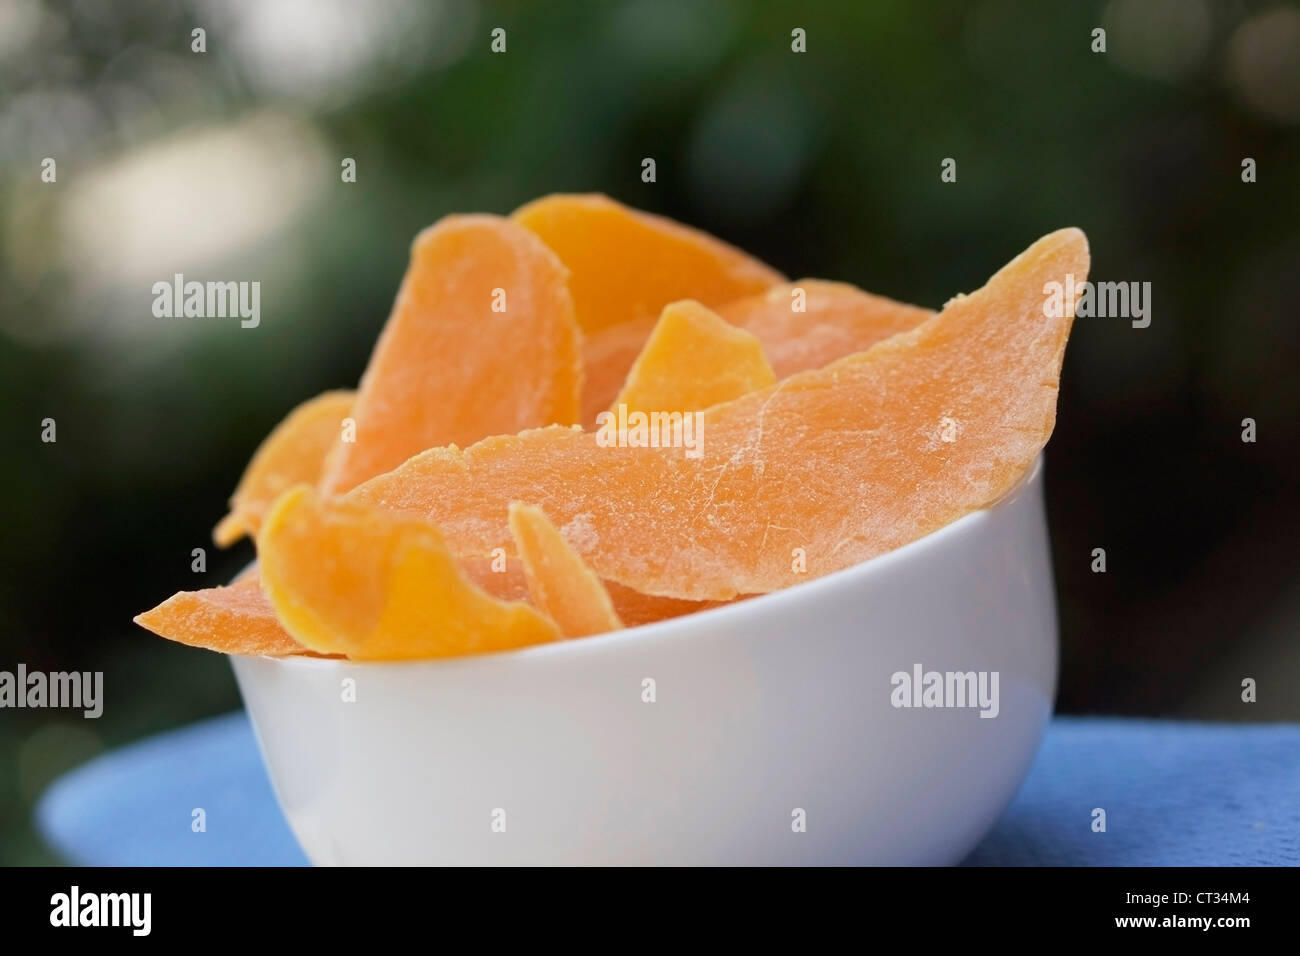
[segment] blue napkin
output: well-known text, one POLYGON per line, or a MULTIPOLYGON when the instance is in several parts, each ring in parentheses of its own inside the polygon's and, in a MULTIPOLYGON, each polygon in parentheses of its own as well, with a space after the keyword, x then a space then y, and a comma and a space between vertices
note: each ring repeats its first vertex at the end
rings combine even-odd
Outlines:
MULTIPOLYGON (((966 862, 970 865, 1295 865, 1300 862, 1300 725, 1216 725, 1144 720, 1059 718, 1053 721, 1032 770, 1010 808, 966 862), (1106 810, 1106 833, 1092 832, 1093 808, 1106 810)), ((55 781, 37 807, 37 823, 50 844, 70 862, 88 865, 304 865, 306 861, 277 806, 246 716, 239 712, 158 736, 103 756, 55 781), (195 809, 203 809, 206 830, 195 832, 195 809)))
POLYGON ((241 711, 156 736, 99 757, 57 779, 44 793, 36 809, 37 826, 53 848, 70 863, 98 866, 139 866, 308 865, 276 801, 246 715, 241 711), (204 832, 195 832, 195 809, 203 810, 204 832))
POLYGON ((1016 798, 987 837, 966 860, 967 865, 1189 866, 1294 865, 1300 863, 1300 725, 1211 724, 1127 719, 1056 718, 1049 729, 1042 748, 1016 798), (1094 833, 1091 828, 1094 807, 1106 810, 1106 833, 1094 833))

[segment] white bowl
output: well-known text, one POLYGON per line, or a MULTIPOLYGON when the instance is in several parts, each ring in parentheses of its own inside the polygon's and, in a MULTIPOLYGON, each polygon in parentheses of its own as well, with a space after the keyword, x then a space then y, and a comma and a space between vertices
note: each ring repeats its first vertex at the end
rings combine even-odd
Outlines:
POLYGON ((957 862, 976 844, 1009 802, 1031 762, 1052 709, 1057 665, 1055 606, 1039 462, 1016 490, 993 506, 886 555, 793 588, 698 614, 602 636, 491 655, 428 662, 360 663, 324 659, 235 657, 234 669, 281 806, 307 856, 316 864, 944 864, 957 862), (937 672, 998 672, 998 710, 991 719, 972 707, 895 707, 893 675, 918 665, 937 672), (654 702, 645 702, 647 678, 654 681, 654 702), (355 702, 345 702, 349 680, 355 681, 355 702))

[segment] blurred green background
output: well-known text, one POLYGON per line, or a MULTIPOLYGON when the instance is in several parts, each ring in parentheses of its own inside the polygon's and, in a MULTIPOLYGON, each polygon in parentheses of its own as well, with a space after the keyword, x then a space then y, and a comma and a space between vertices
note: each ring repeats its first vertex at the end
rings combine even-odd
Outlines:
POLYGON ((396 291, 413 234, 448 211, 507 211, 547 191, 599 191, 717 233, 793 276, 829 277, 932 307, 976 286, 1039 235, 1067 224, 1083 227, 1092 241, 1094 279, 1153 283, 1153 323, 1140 331, 1121 319, 1079 319, 1070 346, 1047 468, 1062 634, 1061 710, 1241 720, 1300 719, 1300 557, 1296 557, 1300 323, 1300 11, 1294 4, 1187 0, 745 3, 724 0, 474 4, 466 2, 263 0, 179 3, 0 0, 0 420, 5 456, 0 478, 0 669, 104 670, 106 709, 97 722, 63 711, 0 711, 0 864, 51 861, 29 823, 34 800, 56 774, 121 742, 239 706, 227 661, 145 635, 129 619, 177 590, 222 583, 252 557, 249 544, 218 553, 208 535, 255 444, 300 399, 356 382, 396 291), (151 285, 180 271, 197 279, 259 279, 262 323, 153 317, 151 285), (1259 681, 1259 703, 1239 701, 1243 676, 1259 681), (1107 549, 1108 573, 1090 572, 1092 548, 1107 549), (944 157, 958 160, 957 183, 939 181, 944 157), (507 30, 507 53, 489 52, 493 28, 507 30), (342 158, 357 160, 357 183, 340 182, 342 158), (194 547, 208 549, 207 573, 190 571, 194 547), (642 158, 657 160, 657 183, 641 182, 642 158), (1240 441, 1244 417, 1258 421, 1258 442, 1240 441), (1258 183, 1242 183, 1242 158, 1257 161, 1258 183), (192 28, 205 28, 207 53, 191 52, 192 28), (45 417, 57 420, 57 443, 39 440, 45 417), (806 30, 807 53, 791 52, 793 28, 806 30), (57 182, 41 182, 43 158, 56 159, 57 182), (1106 29, 1106 53, 1091 52, 1095 27, 1106 29))

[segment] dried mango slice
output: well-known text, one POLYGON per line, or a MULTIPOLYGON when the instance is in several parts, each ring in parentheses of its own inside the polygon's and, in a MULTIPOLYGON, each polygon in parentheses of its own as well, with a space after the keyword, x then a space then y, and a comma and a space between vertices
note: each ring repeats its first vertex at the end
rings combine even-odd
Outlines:
MULTIPOLYGON (((603 585, 610 598, 616 612, 627 628, 649 624, 722 606, 733 601, 699 601, 645 594, 612 581, 602 581, 603 585)), ((744 600, 744 596, 733 600, 744 600)))
MULTIPOLYGON (((695 601, 645 594, 613 582, 596 578, 609 597, 615 616, 628 628, 689 614, 730 603, 726 601, 695 601)), ((516 545, 512 541, 512 547, 507 549, 503 570, 494 570, 502 565, 498 558, 456 556, 463 570, 482 589, 497 598, 511 601, 526 600, 536 602, 530 593, 516 545)))
POLYGON ((536 235, 510 220, 488 215, 448 216, 416 237, 409 268, 361 383, 355 406, 355 441, 343 443, 321 488, 327 493, 342 493, 364 480, 388 470, 425 448, 452 443, 471 443, 491 434, 505 434, 552 423, 576 422, 581 385, 580 342, 565 265, 536 235))
POLYGON ((754 335, 731 325, 696 301, 684 300, 667 306, 630 371, 626 382, 614 405, 626 405, 628 410, 687 412, 701 410, 768 386, 776 380, 761 343, 754 335))
POLYGON ((530 601, 530 593, 520 559, 511 552, 499 558, 495 555, 481 556, 456 555, 457 560, 463 572, 475 585, 494 597, 506 601, 530 601))
MULTIPOLYGON (((185 644, 230 654, 285 656, 296 654, 318 656, 295 641, 281 626, 261 586, 259 572, 255 566, 229 586, 178 593, 160 605, 136 617, 135 621, 159 636, 185 644)), ((615 615, 629 628, 720 606, 725 602, 698 602, 644 594, 612 582, 601 582, 611 601, 615 615)), ((522 601, 530 598, 520 558, 510 554, 502 565, 499 557, 459 557, 459 562, 467 577, 486 592, 502 601, 522 601)))
POLYGON ((534 606, 555 621, 564 637, 575 638, 621 629, 623 625, 614 610, 609 595, 600 581, 582 561, 539 508, 514 501, 509 508, 509 526, 519 553, 534 606))
POLYGON ((934 311, 871 294, 846 283, 806 279, 771 287, 763 293, 730 302, 718 308, 718 314, 728 322, 759 337, 778 379, 821 366, 866 349, 897 333, 908 331, 935 316, 934 311))
MULTIPOLYGON (((338 655, 318 655, 298 643, 281 626, 273 608, 263 591, 258 567, 253 565, 229 586, 177 593, 158 606, 135 617, 135 622, 162 637, 182 643, 230 654, 281 656, 300 654, 312 656, 342 656, 338 655)), ((493 569, 501 563, 494 557, 459 559, 463 571, 476 585, 504 602, 527 600, 528 591, 519 559, 509 558, 502 573, 493 569)), ((654 614, 656 609, 651 603, 642 614, 654 614)))
POLYGON ((629 371, 644 347, 658 319, 652 316, 632 320, 585 335, 582 348, 585 378, 581 400, 580 423, 587 427, 594 425, 599 414, 610 409, 624 384, 629 371))
POLYGON ((435 526, 415 516, 392 513, 342 499, 322 500, 307 486, 297 486, 279 499, 268 515, 258 536, 259 565, 264 589, 282 625, 300 644, 324 653, 342 653, 356 660, 390 660, 443 657, 516 648, 559 639, 555 624, 526 604, 500 601, 475 586, 462 571, 435 526))
POLYGON ((154 608, 135 617, 134 621, 159 636, 188 645, 230 654, 281 656, 304 653, 306 649, 285 632, 262 593, 258 575, 246 574, 228 586, 178 593, 154 608))
POLYGON ((710 307, 757 292, 784 280, 779 273, 743 252, 707 234, 662 217, 632 209, 599 194, 555 194, 528 203, 513 214, 515 220, 538 235, 560 258, 571 271, 570 285, 578 319, 584 333, 591 334, 620 323, 639 318, 653 320, 667 303, 683 299, 695 299, 710 307))
MULTIPOLYGON (((724 320, 757 336, 778 380, 823 365, 863 350, 899 332, 910 330, 937 314, 930 310, 877 296, 848 284, 812 279, 777 285, 762 293, 737 299, 715 309, 724 320)), ((638 318, 587 336, 583 348, 586 377, 583 394, 581 422, 590 428, 598 413, 609 408, 650 334, 654 322, 638 318)))
MULTIPOLYGON (((627 627, 638 626, 717 607, 730 602, 716 601, 692 601, 645 594, 611 581, 597 579, 609 597, 615 616, 627 627)), ((457 555, 457 559, 468 577, 482 589, 497 598, 510 601, 526 600, 533 601, 524 572, 524 567, 515 542, 509 548, 501 548, 502 556, 475 556, 457 555)), ((581 534, 581 522, 574 526, 581 534)))
POLYGON ((1052 433, 1061 362, 1073 315, 1046 315, 1043 290, 1047 282, 1084 281, 1090 263, 1086 238, 1078 229, 1064 229, 1040 239, 971 295, 954 298, 933 320, 824 367, 796 374, 770 387, 703 412, 702 454, 692 459, 676 448, 600 446, 596 434, 556 427, 487 439, 468 449, 434 448, 354 490, 353 500, 424 515, 438 525, 456 550, 474 551, 502 538, 510 500, 537 500, 558 526, 582 529, 567 539, 598 576, 649 594, 696 600, 725 600, 740 594, 764 593, 852 565, 915 540, 1002 497, 1019 481, 1052 433))
POLYGON ((339 442, 344 419, 349 417, 355 398, 354 391, 329 391, 297 406, 265 439, 254 454, 229 501, 230 513, 214 528, 213 537, 219 547, 228 547, 247 534, 255 535, 263 517, 277 497, 289 488, 300 483, 316 484, 320 481, 328 454, 339 442))

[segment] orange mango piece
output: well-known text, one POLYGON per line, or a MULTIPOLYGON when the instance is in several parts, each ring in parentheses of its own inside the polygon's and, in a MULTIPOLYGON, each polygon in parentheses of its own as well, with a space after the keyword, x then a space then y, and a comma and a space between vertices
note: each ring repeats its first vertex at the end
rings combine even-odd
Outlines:
POLYGON ((683 299, 695 299, 710 307, 762 290, 782 280, 781 274, 743 252, 703 232, 659 216, 632 209, 599 194, 555 194, 528 203, 513 214, 515 220, 535 233, 560 257, 572 273, 570 283, 579 324, 585 334, 593 334, 614 325, 639 318, 653 320, 667 303, 683 299))
POLYGON ((431 449, 354 490, 353 501, 420 514, 437 524, 456 550, 486 550, 504 536, 509 501, 540 502, 557 526, 582 529, 567 539, 599 577, 653 595, 695 600, 726 600, 741 594, 765 593, 860 562, 901 546, 997 501, 1021 479, 1052 433, 1062 357, 1073 316, 1072 301, 1062 315, 1046 314, 1044 286, 1072 274, 1081 284, 1090 265, 1086 237, 1075 228, 1046 235, 994 275, 980 291, 953 299, 938 316, 865 350, 703 412, 702 448, 698 457, 687 457, 681 448, 602 446, 592 432, 554 427, 486 439, 463 451, 454 447, 431 449), (804 549, 806 573, 796 571, 795 549, 804 549))
POLYGON ((486 215, 448 216, 421 233, 413 243, 411 263, 361 383, 354 410, 355 441, 343 443, 321 488, 327 493, 340 493, 432 446, 472 442, 489 435, 510 433, 551 423, 576 422, 581 384, 580 338, 564 264, 535 234, 508 219, 486 215))
MULTIPOLYGON (((627 627, 639 626, 720 606, 730 602, 692 601, 645 594, 610 581, 597 579, 610 599, 615 616, 627 627)), ((529 600, 540 608, 529 589, 517 543, 512 541, 512 548, 503 548, 504 557, 456 555, 466 575, 482 589, 497 598, 509 601, 529 600)))
MULTIPOLYGON (((610 599, 615 616, 628 628, 681 616, 724 605, 728 601, 693 601, 646 594, 610 581, 597 579, 610 599)), ((523 570, 523 562, 515 545, 513 549, 508 549, 503 568, 497 558, 457 555, 463 570, 478 586, 499 599, 512 601, 529 600, 540 608, 529 589, 523 570)))
POLYGON ((242 576, 229 586, 177 593, 156 607, 135 617, 133 621, 160 636, 187 645, 230 654, 284 656, 303 653, 307 650, 285 632, 262 593, 258 576, 255 571, 242 576))
POLYGON ((514 501, 509 508, 509 526, 521 559, 533 606, 555 621, 564 637, 575 638, 621 629, 623 625, 614 610, 609 595, 600 581, 583 562, 539 508, 514 501))
MULTIPOLYGON (((734 300, 716 308, 717 314, 730 323, 757 336, 778 380, 799 372, 820 367, 867 348, 899 332, 910 330, 935 315, 933 311, 867 293, 849 284, 813 279, 775 285, 764 292, 734 300)), ((599 412, 609 408, 650 335, 654 322, 639 318, 595 333, 586 337, 583 348, 586 373, 580 421, 590 428, 599 412)))
POLYGON ((628 411, 698 411, 765 387, 776 380, 761 343, 754 335, 731 325, 697 302, 685 299, 667 306, 628 374, 627 380, 614 405, 626 405, 628 411))
MULTIPOLYGON (((616 613, 627 628, 653 623, 722 606, 732 601, 700 601, 646 594, 611 581, 602 581, 603 585, 610 598, 616 613)), ((734 600, 744 600, 743 596, 734 600)))
MULTIPOLYGON (((160 605, 136 617, 134 621, 159 636, 188 645, 230 654, 278 656, 295 655, 322 656, 306 649, 286 633, 262 589, 259 571, 255 566, 229 586, 178 593, 160 605)), ((701 602, 647 595, 611 582, 601 582, 613 605, 614 615, 628 627, 651 623, 719 606, 724 602, 701 602)), ((530 598, 520 558, 513 556, 507 559, 501 572, 493 569, 501 564, 497 558, 459 557, 459 564, 469 579, 489 594, 502 601, 522 601, 530 598)))
MULTIPOLYGON (((284 630, 262 588, 259 568, 254 564, 229 586, 177 593, 158 606, 136 617, 135 621, 159 636, 182 643, 230 654, 281 656, 300 654, 311 656, 342 656, 338 655, 318 655, 299 644, 284 630)), ((499 562, 494 558, 461 557, 459 561, 465 574, 482 589, 505 602, 527 600, 528 590, 518 558, 506 561, 504 573, 493 570, 499 562)), ((658 613, 653 598, 639 613, 644 616, 658 613)))
POLYGON ((214 540, 219 547, 229 547, 246 534, 255 535, 263 517, 280 494, 299 483, 317 484, 321 479, 330 450, 340 444, 343 422, 350 415, 355 397, 355 392, 339 390, 324 393, 297 406, 268 436, 257 449, 229 501, 229 512, 213 531, 214 540))
POLYGON ((621 323, 584 336, 582 350, 585 376, 581 401, 579 422, 588 428, 594 425, 599 414, 610 409, 625 383, 627 375, 643 348, 656 323, 656 317, 644 317, 621 323))
POLYGON ((739 299, 717 308, 718 314, 728 322, 755 335, 761 341, 778 379, 825 365, 865 349, 900 332, 909 331, 935 315, 934 311, 871 294, 846 283, 804 279, 772 287, 760 294, 739 299))
POLYGON ((344 499, 322 499, 306 485, 290 490, 273 506, 257 538, 262 584, 281 624, 300 644, 322 653, 342 653, 355 660, 425 659, 511 649, 559 639, 555 623, 526 604, 501 601, 482 591, 465 576, 437 528, 420 517, 385 511, 344 499))

